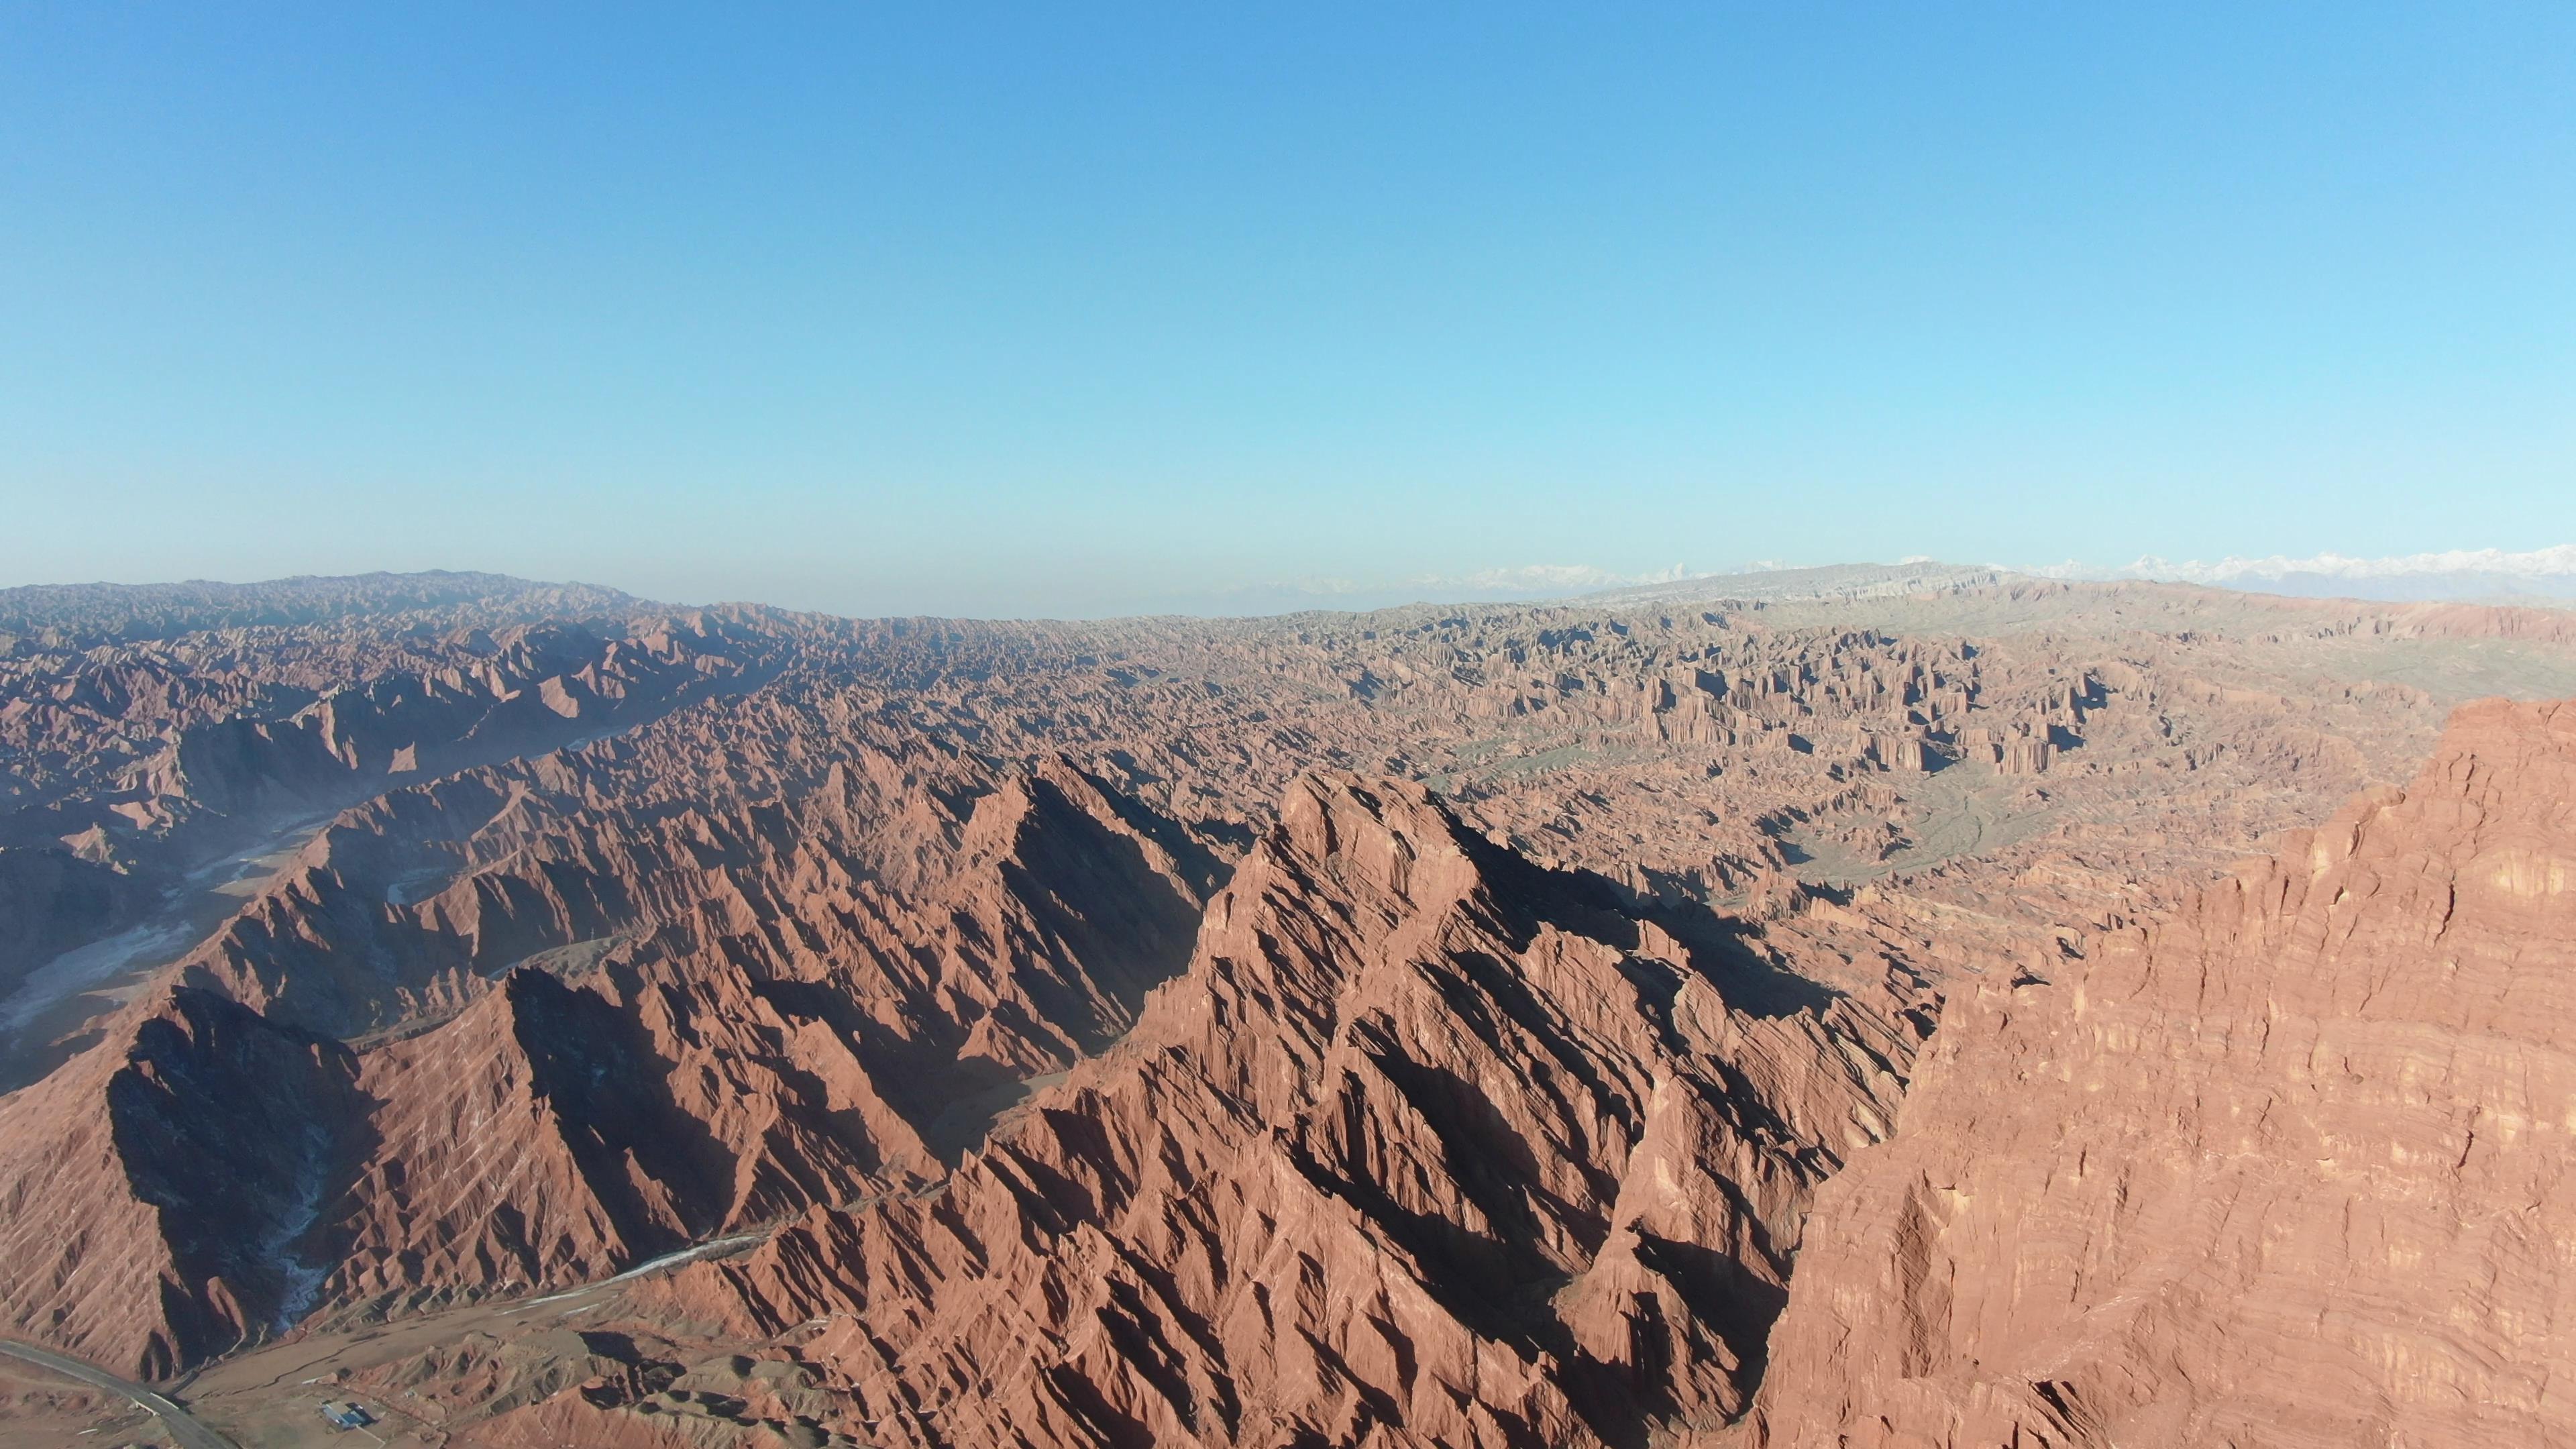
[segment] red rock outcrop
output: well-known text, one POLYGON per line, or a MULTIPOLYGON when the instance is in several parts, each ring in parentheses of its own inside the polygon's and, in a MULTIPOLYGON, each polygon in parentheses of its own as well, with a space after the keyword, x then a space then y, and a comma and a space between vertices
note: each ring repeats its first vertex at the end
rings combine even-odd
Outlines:
POLYGON ((358 1084, 370 1107, 364 1151, 315 1234, 314 1256, 334 1266, 318 1301, 378 1312, 589 1280, 708 1236, 847 1197, 932 1163, 906 1122, 885 1107, 845 1042, 772 1009, 742 981, 629 978, 605 993, 567 985, 541 969, 522 968, 448 1027, 369 1053, 358 1084))
POLYGON ((335 822, 290 871, 182 964, 186 974, 280 1018, 345 1035, 393 1027, 472 998, 486 979, 539 952, 612 937, 654 937, 639 952, 756 966, 774 996, 791 995, 939 1071, 966 1059, 1015 1076, 1059 1069, 1126 1029, 1145 988, 1176 971, 1221 865, 1178 830, 1059 757, 1001 767, 829 709, 757 697, 687 711, 628 737, 396 792, 335 822))
POLYGON ((2576 1442, 2576 1277, 2566 1250, 2576 1232, 2576 704, 2466 708, 2413 784, 2364 794, 2329 823, 2200 893, 2170 921, 2097 939, 2085 954, 1954 999, 1890 1143, 1864 1152, 1818 1195, 1789 1308, 1773 1333, 1758 1439, 1783 1446, 2549 1444, 2576 1442))
MULTIPOLYGON (((2079 935, 2159 913, 2225 862, 2419 760, 2461 692, 2566 679, 2568 633, 2527 613, 2264 601, 2189 589, 2010 584, 1440 608, 1238 621, 857 621, 428 580, 16 602, 50 622, 0 648, 0 993, 30 971, 66 1005, 0 1048, 0 1082, 96 1047, 0 1108, 0 1201, 21 1205, 0 1294, 19 1330, 153 1373, 297 1326, 312 1335, 598 1276, 716 1232, 798 1222, 753 1262, 698 1270, 662 1307, 810 1353, 847 1438, 965 1444, 1070 1437, 1608 1440, 1709 1430, 1745 1408, 1818 1181, 1879 1136, 1936 992, 2079 935), (36 1221, 63 1198, 100 1205, 67 1237, 36 1221)), ((634 1368, 573 1403, 536 1344, 505 1389, 456 1405, 458 1435, 588 1437, 671 1387, 634 1368)), ((748 1395, 739 1413, 662 1404, 690 1440, 822 1415, 748 1395)))
POLYGON ((740 706, 778 729, 711 757, 685 723, 620 749, 469 773, 351 815, 177 975, 173 994, 228 1069, 179 1067, 159 1017, 125 1018, 87 1056, 0 1107, 45 1129, 0 1134, 0 1195, 17 1204, 63 1196, 134 1206, 98 1239, 79 1235, 0 1278, 21 1328, 159 1374, 304 1316, 400 1310, 600 1277, 707 1236, 931 1180, 1025 1077, 1063 1069, 1126 1029, 1146 989, 1185 962, 1212 867, 1172 828, 1061 761, 1001 770, 913 742, 872 749, 843 734, 824 755, 796 730, 834 723, 740 706), (162 1181, 262 1201, 264 1172, 292 1177, 301 1217, 227 1234, 225 1214, 193 1199, 168 1212, 162 1181), (359 1056, 309 1029, 384 1024, 358 1011, 391 1002, 398 1031, 359 1056), (331 1074, 255 1069, 238 1055, 257 1044, 334 1063, 331 1074), (413 904, 387 898, 426 857, 451 881, 413 904), (298 1286, 247 1285, 239 1255, 256 1241, 272 1279, 292 1263, 298 1286), (160 1083, 148 1117, 133 1080, 160 1083), (231 1165, 200 1140, 221 1131, 231 1165))
POLYGON ((36 1087, 0 1099, 0 1138, 8 1155, 0 1184, 0 1309, 8 1334, 55 1343, 118 1371, 153 1378, 299 1319, 311 1307, 322 1274, 301 1253, 359 1117, 355 1056, 342 1046, 268 1022, 249 1009, 209 992, 182 988, 137 1004, 109 1041, 36 1087))
MULTIPOLYGON (((127 985, 215 927, 233 902, 216 891, 253 860, 297 840, 331 812, 415 780, 634 728, 688 703, 750 688, 780 664, 793 631, 765 618, 757 628, 711 610, 630 618, 498 623, 512 605, 353 618, 342 625, 239 629, 106 644, 80 651, 7 640, 0 653, 0 999, 53 959, 93 946, 124 959, 112 939, 130 932, 155 944, 121 972, 127 985)), ((61 1062, 82 1012, 47 1014, 62 998, 0 1015, 0 1084, 21 1085, 61 1062)), ((588 594, 529 589, 515 603, 575 602, 588 594)))
POLYGON ((1133 1035, 1034 1099, 936 1192, 812 1214, 748 1259, 693 1269, 668 1292, 695 1314, 730 1297, 747 1332, 802 1330, 800 1352, 848 1396, 847 1423, 881 1443, 1630 1444, 1650 1425, 1715 1424, 1743 1407, 1810 1192, 1849 1147, 1882 1131, 1915 1041, 1906 973, 1892 968, 1874 1004, 1789 981, 1721 932, 1694 944, 1623 910, 1597 880, 1540 869, 1473 834, 1418 785, 1333 774, 1296 785, 1272 830, 1213 902, 1188 972, 1158 990, 1133 1035))

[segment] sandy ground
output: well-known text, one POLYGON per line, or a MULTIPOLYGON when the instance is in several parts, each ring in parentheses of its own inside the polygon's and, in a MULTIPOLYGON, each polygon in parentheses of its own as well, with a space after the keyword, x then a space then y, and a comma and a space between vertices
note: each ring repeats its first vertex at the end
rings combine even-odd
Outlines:
MULTIPOLYGON (((192 1413, 245 1449, 304 1449, 309 1446, 364 1449, 378 1442, 390 1449, 433 1449, 448 1442, 445 1407, 404 1390, 383 1393, 342 1383, 480 1334, 503 1340, 526 1338, 554 1329, 599 1328, 616 1323, 623 1284, 665 1269, 691 1254, 677 1254, 588 1287, 303 1335, 210 1365, 188 1384, 182 1396, 192 1413), (324 1401, 358 1403, 379 1421, 369 1431, 339 1431, 320 1417, 324 1401)), ((757 1236, 711 1245, 716 1255, 746 1250, 757 1236)))
POLYGON ((0 1359, 0 1449, 63 1449, 67 1446, 95 1446, 106 1449, 137 1445, 165 1446, 171 1443, 152 1416, 120 1397, 14 1360, 0 1359))
MULTIPOLYGON (((667 1270, 685 1259, 744 1251, 759 1239, 756 1233, 701 1246, 585 1287, 326 1331, 310 1332, 218 1362, 166 1389, 203 1424, 227 1436, 241 1449, 436 1449, 449 1443, 446 1407, 405 1390, 381 1392, 357 1382, 373 1371, 476 1337, 524 1342, 552 1331, 607 1328, 620 1322, 621 1294, 626 1283, 667 1270), (320 1416, 325 1402, 359 1404, 379 1421, 368 1430, 339 1430, 320 1416)), ((133 1445, 166 1446, 171 1442, 150 1415, 114 1394, 47 1373, 34 1366, 0 1357, 0 1449, 113 1449, 133 1445)), ((531 1343, 531 1353, 542 1354, 548 1346, 531 1343)))
POLYGON ((307 1446, 365 1449, 372 1440, 406 1449, 422 1449, 447 1443, 441 1407, 403 1391, 391 1396, 340 1387, 340 1381, 480 1333, 505 1338, 568 1320, 567 1327, 596 1317, 618 1294, 604 1284, 537 1305, 526 1300, 464 1308, 340 1331, 309 1334, 211 1365, 190 1384, 184 1396, 191 1412, 245 1449, 303 1449, 307 1446), (379 1421, 370 1432, 340 1431, 322 1419, 319 1408, 325 1402, 357 1402, 379 1421))

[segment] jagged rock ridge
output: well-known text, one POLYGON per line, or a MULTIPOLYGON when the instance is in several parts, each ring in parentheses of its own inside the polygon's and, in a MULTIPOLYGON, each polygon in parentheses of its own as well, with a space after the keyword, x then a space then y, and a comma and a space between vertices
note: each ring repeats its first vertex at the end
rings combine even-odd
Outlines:
MULTIPOLYGON (((830 620, 751 608, 468 623, 474 606, 71 647, 17 639, 0 669, 0 758, 9 792, 0 911, 0 980, 139 918, 237 838, 294 829, 157 960, 177 970, 93 987, 91 1017, 45 1028, 70 1065, 0 1105, 0 1200, 17 1205, 0 1298, 14 1329, 149 1374, 248 1349, 239 1370, 340 1337, 502 1321, 492 1298, 595 1278, 712 1234, 793 1225, 753 1259, 630 1292, 576 1333, 503 1330, 380 1369, 440 1405, 453 1443, 728 1443, 731 1432, 919 1443, 1201 1441, 1614 1442, 1740 1433, 1770 1345, 1799 1362, 1798 1254, 1827 1174, 1881 1136, 1940 992, 2067 974, 2064 944, 2163 909, 2217 862, 2419 757, 2458 689, 2576 678, 2563 623, 2513 611, 2289 605, 2195 590, 1954 581, 1930 595, 1517 608, 1085 625, 830 620), (95 1205, 66 1235, 40 1205, 95 1205)), ((2065 1435, 2112 1397, 2050 1377, 2073 1410, 2014 1426, 2065 1435)), ((1943 1051, 1973 1053, 1973 1012, 1943 1051)))
POLYGON ((1783 1445, 2556 1444, 2576 1438, 2576 1404, 2563 1370, 2576 1356, 2576 1279, 2563 1250, 2576 1231, 2576 706, 2493 703, 2464 710, 2433 761, 2405 789, 2380 789, 2195 898, 2169 921, 2101 938, 2087 952, 1954 1005, 1891 1143, 1866 1152, 1822 1193, 1762 1394, 1766 1441, 1783 1445))
POLYGON ((38 1218, 17 1220, 57 1266, 11 1279, 12 1324, 122 1367, 156 1374, 272 1332, 311 1309, 385 1311, 594 1278, 706 1236, 930 1180, 996 1088, 1064 1067, 1126 1029, 1145 989, 1181 965, 1214 864, 1164 847, 1187 839, 1066 764, 1002 770, 922 746, 811 759, 791 731, 711 767, 763 775, 764 798, 712 796, 682 776, 686 732, 676 739, 468 773, 355 813, 74 1065, 0 1105, 0 1181, 18 1202, 77 1198, 126 1215, 105 1239, 57 1242, 38 1218), (221 1182, 192 1142, 222 1138, 252 1171, 281 1158, 309 1200, 293 1224, 243 1228, 237 1203, 162 1191, 168 1181, 221 1182), (311 1284, 256 1287, 188 1246, 251 1237, 311 1271, 311 1284), (234 1070, 175 1073, 162 1043, 175 1012, 234 1070), (672 795, 634 789, 630 814, 571 809, 620 770, 651 775, 672 795), (330 1064, 328 1073, 256 1071, 239 1054, 262 1042, 330 1064), (411 903, 392 890, 425 853, 455 880, 411 903), (360 1056, 320 1033, 386 1022, 402 1028, 360 1056))
POLYGON ((797 1335, 877 1443, 1637 1443, 1649 1427, 1720 1423, 1746 1401, 1811 1190, 1852 1146, 1882 1131, 1916 1041, 1915 980, 1891 961, 1867 1001, 1809 987, 1773 1001, 1758 957, 1720 933, 1693 944, 1621 908, 1602 882, 1539 868, 1473 834, 1416 784, 1333 774, 1293 787, 1276 825, 1213 902, 1188 972, 1157 991, 1136 1033, 1041 1096, 934 1194, 814 1213, 743 1264, 701 1268, 670 1290, 691 1313, 730 1299, 755 1334, 822 1323, 797 1335))

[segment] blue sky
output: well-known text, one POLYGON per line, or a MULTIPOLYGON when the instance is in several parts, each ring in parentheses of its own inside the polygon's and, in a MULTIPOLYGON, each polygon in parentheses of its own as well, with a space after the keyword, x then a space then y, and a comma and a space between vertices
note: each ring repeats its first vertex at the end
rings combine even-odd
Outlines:
POLYGON ((464 566, 863 613, 1062 614, 1274 606, 1303 586, 1425 594, 1493 568, 1575 564, 1614 573, 1925 555, 2007 563, 2540 546, 2576 539, 2576 8, 2529 5, 1025 6, 204 6, 62 3, 0 10, 0 583, 464 566))

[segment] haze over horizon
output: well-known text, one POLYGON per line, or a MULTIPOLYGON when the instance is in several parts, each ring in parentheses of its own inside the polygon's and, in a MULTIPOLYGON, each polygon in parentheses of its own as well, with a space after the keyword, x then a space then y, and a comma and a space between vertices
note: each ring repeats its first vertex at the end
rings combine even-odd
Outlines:
MULTIPOLYGON (((2576 544, 2531 550, 2466 550, 2366 559, 2337 555, 2175 561, 2146 556, 2116 568, 2069 561, 2039 567, 1962 563, 1912 555, 1893 562, 1756 560, 1712 570, 1677 565, 1635 576, 1586 565, 1533 565, 1375 582, 1336 578, 1246 582, 1204 597, 1163 600, 1164 607, 1050 614, 956 613, 951 618, 1101 620, 1146 616, 1246 619, 1313 612, 1360 613, 1408 605, 1457 605, 1737 597, 1804 597, 1806 589, 1865 586, 1873 592, 1948 588, 1997 576, 2067 581, 2185 583, 2250 593, 2399 602, 2454 601, 2576 607, 2576 544)), ((196 578, 135 583, 107 579, 0 585, 0 598, 40 595, 59 602, 61 589, 212 585, 251 594, 268 585, 313 581, 359 585, 371 580, 492 580, 613 590, 646 605, 760 604, 841 617, 943 617, 915 611, 873 616, 745 594, 655 599, 609 580, 566 578, 533 580, 477 570, 436 570, 306 573, 265 580, 196 578)))
POLYGON ((0 20, 0 276, 0 584, 459 568, 595 581, 674 601, 745 598, 856 615, 1219 613, 1599 586, 1762 559, 1815 564, 1917 556, 2033 567, 2541 549, 2576 537, 2576 285, 2563 260, 2576 209, 2576 13, 2552 7, 1879 12, 1867 21, 1764 10, 1030 14, 917 6, 728 17, 466 6, 418 17, 288 8, 246 16, 145 6, 18 9, 0 20))

